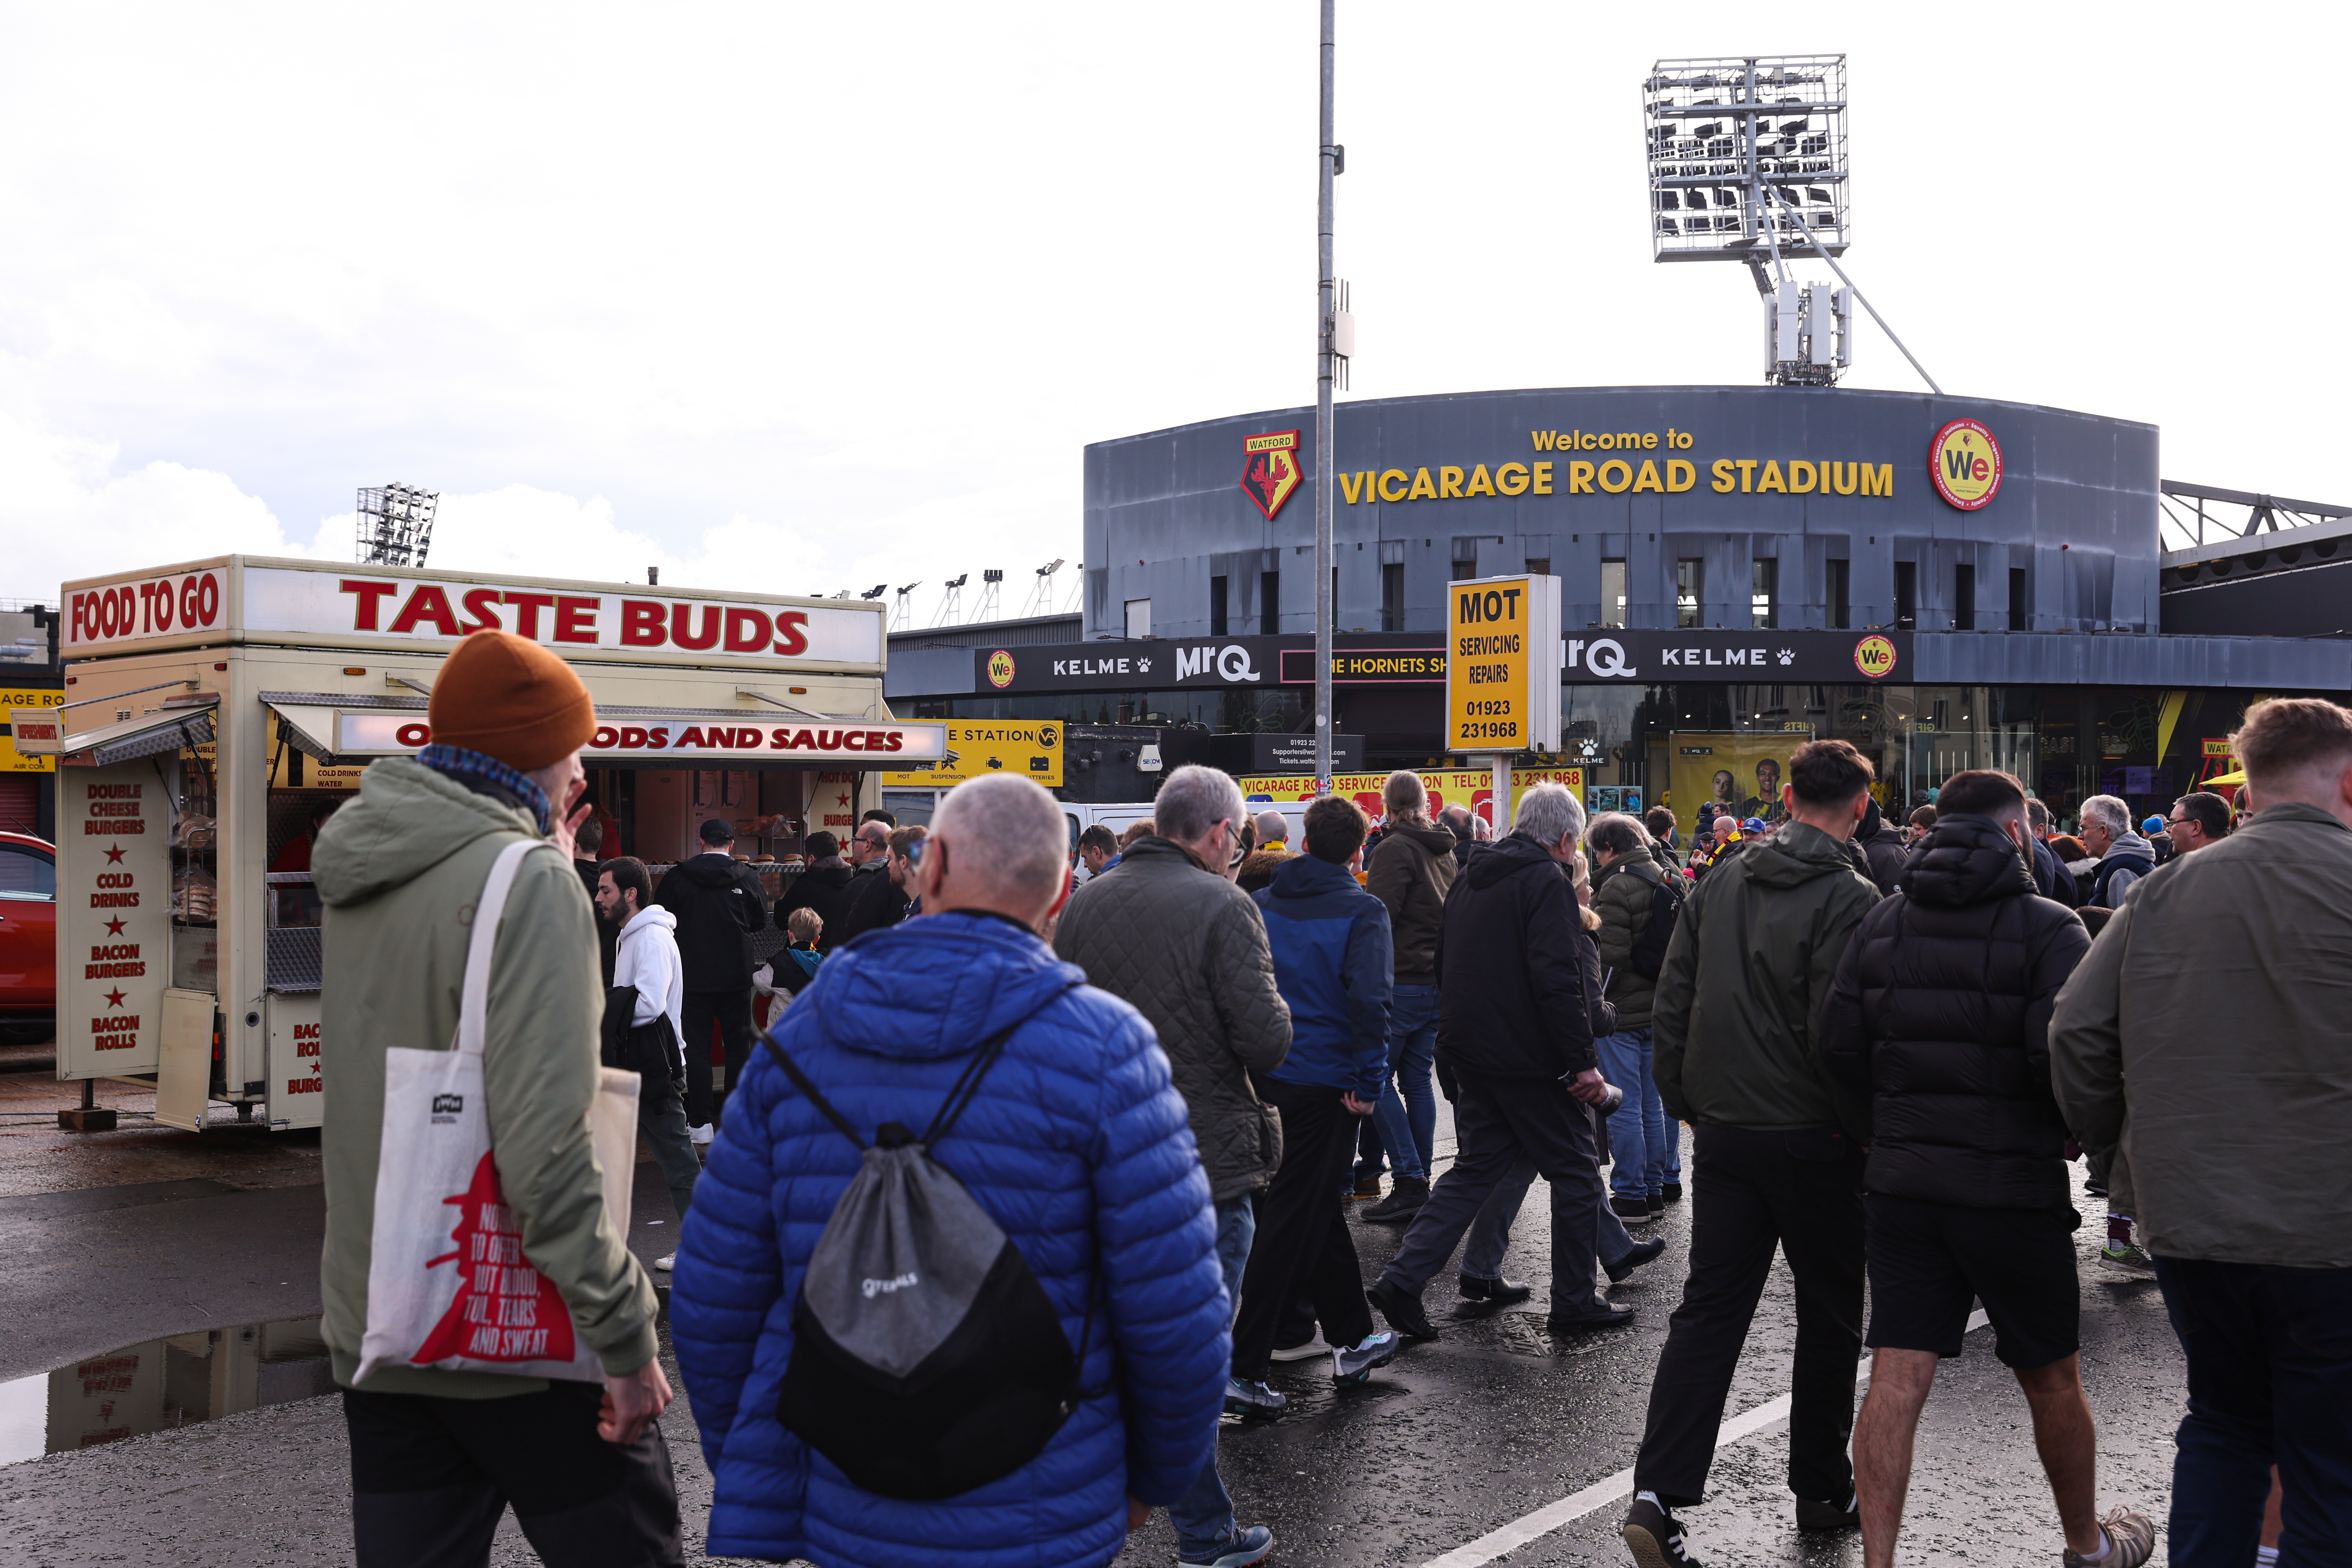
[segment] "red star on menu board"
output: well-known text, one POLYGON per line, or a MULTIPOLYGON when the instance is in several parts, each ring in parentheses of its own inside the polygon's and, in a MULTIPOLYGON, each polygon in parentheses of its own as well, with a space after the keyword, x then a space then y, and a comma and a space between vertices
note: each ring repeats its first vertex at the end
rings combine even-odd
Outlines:
POLYGON ((116 988, 107 993, 108 1006, 111 1009, 119 1009, 122 1004, 125 993, 116 988))
POLYGON ((120 936, 122 931, 126 923, 121 918, 116 917, 109 920, 106 924, 109 935, 120 936))
POLYGON ((118 845, 110 846, 106 852, 109 863, 118 863, 122 861, 125 852, 118 845))

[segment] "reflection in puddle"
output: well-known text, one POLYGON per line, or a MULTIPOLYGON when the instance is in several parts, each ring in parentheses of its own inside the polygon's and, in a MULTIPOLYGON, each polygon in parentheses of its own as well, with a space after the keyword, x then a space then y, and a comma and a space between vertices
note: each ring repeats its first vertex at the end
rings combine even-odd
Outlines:
POLYGON ((317 1316, 173 1335, 97 1355, 49 1372, 0 1384, 0 1465, 81 1449, 135 1436, 333 1392, 335 1385, 317 1316))

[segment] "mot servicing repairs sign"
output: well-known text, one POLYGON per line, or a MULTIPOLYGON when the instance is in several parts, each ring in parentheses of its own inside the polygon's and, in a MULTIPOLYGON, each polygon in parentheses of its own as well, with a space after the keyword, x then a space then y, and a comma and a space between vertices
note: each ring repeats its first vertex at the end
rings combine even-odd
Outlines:
POLYGON ((1559 747, 1562 648, 1559 624, 1559 578, 1519 575, 1455 581, 1448 585, 1445 674, 1447 724, 1444 750, 1460 753, 1510 753, 1559 747))
POLYGON ((878 603, 806 600, 553 580, 501 577, 233 556, 167 569, 67 583, 62 589, 63 653, 68 658, 229 643, 441 652, 474 630, 500 629, 541 642, 566 657, 722 667, 878 671, 884 663, 884 614, 878 603))

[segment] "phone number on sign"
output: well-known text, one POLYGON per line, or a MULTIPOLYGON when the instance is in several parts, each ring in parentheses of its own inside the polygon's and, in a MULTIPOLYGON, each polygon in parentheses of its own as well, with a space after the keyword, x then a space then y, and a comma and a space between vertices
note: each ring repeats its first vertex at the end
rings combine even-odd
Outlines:
POLYGON ((1465 716, 1509 716, 1515 713, 1515 703, 1510 699, 1486 699, 1465 702, 1463 711, 1465 716))
POLYGON ((1484 723, 1474 722, 1458 725, 1455 733, 1457 739, 1518 739, 1521 734, 1520 725, 1514 721, 1490 721, 1484 723))

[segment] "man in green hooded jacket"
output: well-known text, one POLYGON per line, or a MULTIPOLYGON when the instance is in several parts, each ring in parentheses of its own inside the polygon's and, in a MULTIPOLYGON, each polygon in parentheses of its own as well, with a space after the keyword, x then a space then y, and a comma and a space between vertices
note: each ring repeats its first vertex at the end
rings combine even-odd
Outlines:
POLYGON ((1784 793, 1790 818, 1769 835, 1747 840, 1697 884, 1677 921, 1657 983, 1653 1009, 1654 1073, 1665 1114, 1694 1125, 1693 1227, 1689 1276, 1656 1371, 1623 1533, 1641 1563, 1693 1563, 1672 1508, 1701 1500, 1734 1371, 1778 1246, 1795 1276, 1797 1330, 1791 1391, 1790 1479, 1800 1529, 1858 1527, 1849 1453, 1864 1293, 1863 1144, 1867 1136, 1867 1102, 1827 1074, 1819 1044, 1818 1020, 1847 944, 1880 893, 1851 862, 1845 844, 1868 808, 1872 765, 1846 742, 1822 739, 1794 752, 1784 793))
POLYGON ((509 633, 485 630, 461 641, 436 677, 429 715, 433 743, 415 758, 387 758, 366 769, 358 799, 326 823, 311 862, 324 905, 321 1049, 327 1094, 322 1145, 328 1217, 321 1262, 322 1326, 351 1431, 356 1558, 362 1568, 482 1563, 508 1503, 545 1563, 682 1562, 671 1462, 656 1419, 671 1395, 656 1355, 656 1295, 607 1211, 587 1123, 599 1086, 599 1025, 604 1003, 593 911, 572 862, 572 802, 585 783, 578 755, 594 731, 593 707, 580 678, 548 649, 509 633), (493 862, 509 843, 544 839, 558 852, 524 855, 498 929, 488 985, 483 1093, 502 1197, 520 1226, 522 1256, 557 1287, 578 1334, 604 1363, 601 1385, 416 1365, 384 1368, 356 1381, 366 1322, 388 1047, 444 1051, 453 1046, 472 917, 493 862))

